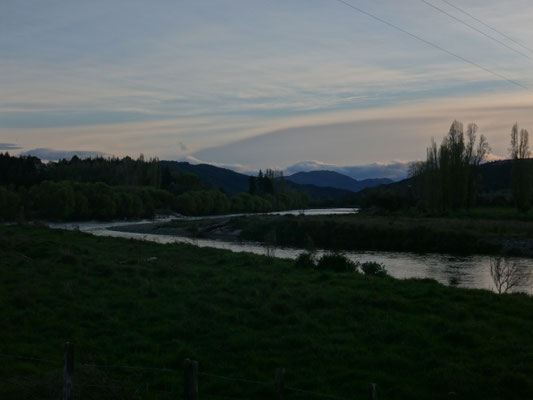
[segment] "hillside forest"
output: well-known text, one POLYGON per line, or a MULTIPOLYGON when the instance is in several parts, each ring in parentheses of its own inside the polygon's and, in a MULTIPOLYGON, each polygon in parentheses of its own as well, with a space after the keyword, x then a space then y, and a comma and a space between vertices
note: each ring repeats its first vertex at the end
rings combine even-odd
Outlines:
POLYGON ((32 219, 71 220, 131 218, 149 218, 159 213, 177 213, 190 216, 232 213, 255 212, 304 208, 308 205, 309 201, 306 195, 286 185, 282 174, 269 170, 250 180, 252 190, 231 195, 225 192, 223 187, 216 187, 203 183, 199 176, 161 163, 156 159, 145 160, 142 155, 136 160, 129 157, 121 158, 107 158, 81 159, 75 156, 70 160, 44 163, 38 158, 29 156, 15 157, 5 153, 0 155, 0 219, 6 221, 32 219))

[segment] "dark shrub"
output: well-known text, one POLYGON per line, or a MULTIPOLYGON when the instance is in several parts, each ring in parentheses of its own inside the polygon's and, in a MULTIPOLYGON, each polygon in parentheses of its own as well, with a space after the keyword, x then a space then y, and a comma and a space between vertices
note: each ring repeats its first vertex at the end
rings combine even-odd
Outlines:
POLYGON ((317 267, 316 266, 314 258, 312 254, 307 252, 303 252, 305 253, 300 253, 295 262, 295 267, 308 269, 313 268, 317 267))
POLYGON ((353 272, 357 271, 357 264, 348 259, 345 255, 337 252, 331 252, 323 255, 319 260, 317 265, 318 269, 323 270, 328 270, 336 272, 353 272))
POLYGON ((387 276, 387 273, 385 267, 381 264, 377 262, 372 261, 368 261, 361 264, 361 268, 363 272, 365 275, 382 276, 387 276))

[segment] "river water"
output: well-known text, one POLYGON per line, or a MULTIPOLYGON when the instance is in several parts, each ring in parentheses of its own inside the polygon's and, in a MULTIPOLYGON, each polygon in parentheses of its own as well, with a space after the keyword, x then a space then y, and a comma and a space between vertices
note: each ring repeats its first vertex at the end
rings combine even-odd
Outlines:
MULTIPOLYGON (((480 255, 466 256, 458 256, 432 253, 426 254, 407 253, 403 252, 362 251, 350 252, 343 253, 352 260, 361 262, 374 261, 384 264, 389 274, 398 279, 417 278, 430 278, 447 285, 456 285, 460 287, 484 289, 492 290, 494 286, 490 273, 491 256, 480 255)), ((103 236, 140 239, 161 243, 187 243, 202 247, 209 247, 228 250, 236 252, 248 252, 263 255, 267 254, 282 258, 294 259, 305 250, 282 247, 267 247, 262 244, 253 242, 234 242, 206 239, 195 239, 178 236, 124 232, 108 229, 127 225, 131 225, 155 221, 138 221, 134 222, 109 222, 105 223, 93 222, 50 224, 51 228, 70 229, 75 229, 98 236, 103 236)), ((283 212, 283 214, 327 215, 332 214, 348 214, 357 212, 357 209, 319 209, 317 210, 298 210, 283 212)), ((511 259, 525 270, 533 273, 533 259, 516 257, 511 259)), ((533 294, 533 281, 529 280, 513 290, 533 294)), ((158 218, 156 222, 165 222, 175 218, 158 218)), ((214 216, 208 218, 228 218, 224 216, 214 216)), ((318 250, 317 257, 326 251, 318 250)))

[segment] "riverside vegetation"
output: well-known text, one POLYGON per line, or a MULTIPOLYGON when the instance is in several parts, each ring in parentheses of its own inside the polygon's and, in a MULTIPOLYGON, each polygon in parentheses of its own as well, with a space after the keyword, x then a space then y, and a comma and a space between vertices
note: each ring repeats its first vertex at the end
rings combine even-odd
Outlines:
MULTIPOLYGON (((377 382, 380 399, 447 399, 448 392, 456 392, 461 399, 523 399, 533 397, 533 344, 531 340, 533 299, 523 294, 498 295, 487 291, 446 287, 429 280, 398 280, 352 272, 336 272, 320 267, 299 267, 292 261, 177 244, 163 245, 135 240, 97 237, 77 232, 16 225, 0 227, 0 355, 24 355, 58 362, 51 365, 29 360, 0 358, 0 398, 59 398, 63 342, 72 341, 76 347, 75 391, 78 398, 100 399, 175 398, 182 393, 182 367, 184 358, 199 359, 201 372, 271 382, 275 367, 287 368, 286 385, 347 398, 366 398, 369 382, 377 382), (169 368, 168 372, 97 367, 91 364, 169 368)), ((219 380, 215 377, 200 376, 200 396, 210 398, 209 394, 238 398, 271 398, 271 387, 219 380)), ((287 398, 302 399, 308 396, 292 394, 287 398)))
POLYGON ((500 210, 492 215, 491 219, 487 218, 489 211, 482 209, 473 209, 469 213, 450 217, 412 217, 406 214, 382 216, 370 214, 364 211, 357 214, 324 216, 262 215, 218 219, 178 220, 166 223, 135 225, 114 228, 118 230, 142 233, 163 234, 227 240, 240 240, 262 242, 272 245, 295 247, 312 250, 316 248, 335 250, 366 250, 428 252, 466 254, 499 254, 533 256, 533 228, 528 217, 517 214, 520 219, 512 220, 507 218, 517 211, 500 210))
POLYGON ((468 254, 504 254, 531 256, 533 252, 533 228, 528 221, 519 221, 454 218, 429 218, 398 216, 399 217, 367 215, 363 213, 359 215, 315 217, 268 216, 257 218, 240 218, 234 222, 235 227, 241 228, 240 239, 261 241, 268 236, 275 237, 276 244, 304 248, 315 247, 329 249, 402 251, 468 254))

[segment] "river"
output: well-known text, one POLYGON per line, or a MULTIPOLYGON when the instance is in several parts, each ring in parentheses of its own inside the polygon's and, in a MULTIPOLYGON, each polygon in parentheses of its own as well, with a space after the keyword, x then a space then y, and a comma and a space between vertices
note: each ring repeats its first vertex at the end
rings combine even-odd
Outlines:
MULTIPOLYGON (((454 285, 461 287, 492 290, 494 286, 490 273, 491 256, 480 255, 460 256, 433 253, 423 254, 400 252, 368 251, 351 251, 343 253, 352 260, 361 262, 370 261, 376 261, 383 264, 391 276, 401 279, 414 278, 430 278, 446 285, 454 285)), ((202 247, 210 247, 228 250, 236 252, 247 252, 264 255, 268 254, 281 258, 294 259, 305 250, 282 247, 267 247, 262 244, 253 242, 233 242, 205 239, 192 239, 187 237, 126 232, 112 230, 108 228, 144 223, 153 221, 126 222, 101 222, 63 223, 50 224, 51 228, 70 229, 78 229, 84 232, 99 236, 130 238, 147 240, 159 243, 187 243, 202 247)), ((326 215, 331 214, 350 214, 358 211, 354 209, 317 209, 315 210, 298 210, 283 212, 282 214, 326 215)), ((526 270, 533 273, 533 259, 516 257, 511 259, 526 270)), ((528 281, 513 290, 533 294, 533 282, 528 281)), ((157 218, 157 222, 169 221, 175 218, 157 218)), ((227 218, 228 214, 223 216, 214 216, 208 218, 227 218)), ((326 251, 318 250, 317 257, 326 251)), ((234 214, 238 216, 244 214, 234 214)))

